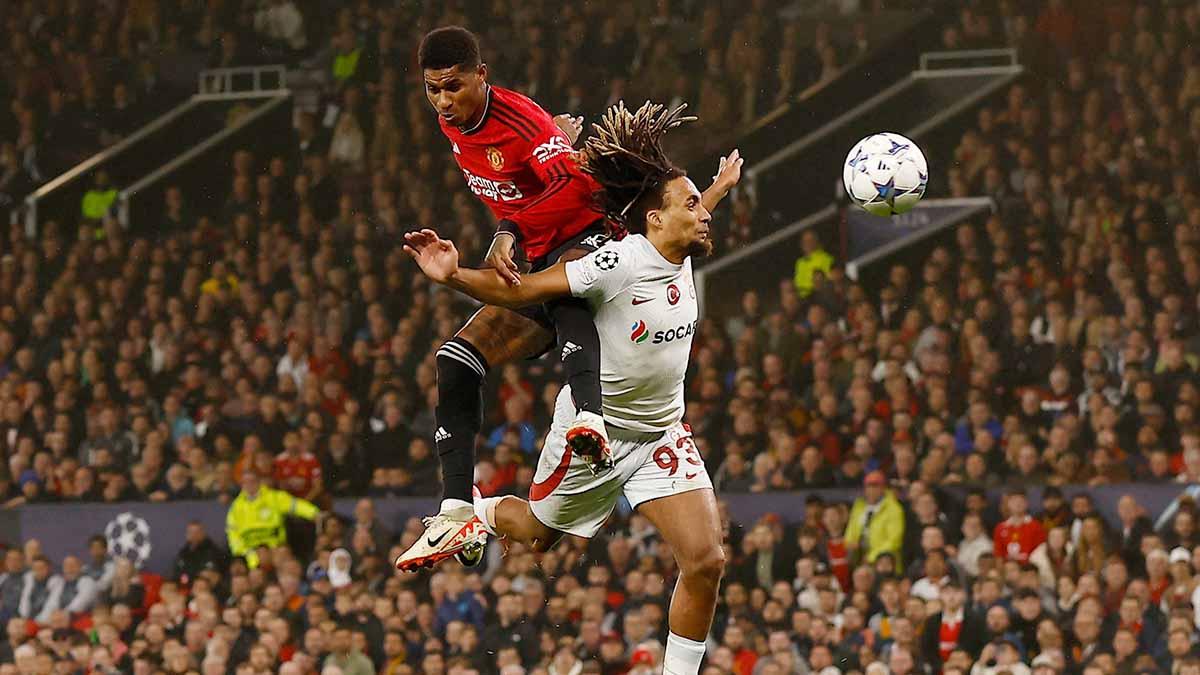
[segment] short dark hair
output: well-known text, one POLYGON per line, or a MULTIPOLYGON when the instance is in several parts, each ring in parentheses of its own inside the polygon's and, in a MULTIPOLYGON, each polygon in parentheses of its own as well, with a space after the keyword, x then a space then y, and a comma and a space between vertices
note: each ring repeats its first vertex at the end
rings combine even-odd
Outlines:
POLYGON ((1039 593, 1035 590, 1030 588, 1020 588, 1014 595, 1015 599, 1019 600, 1030 599, 1040 599, 1039 593))
POLYGON ((434 30, 425 35, 419 46, 418 61, 421 69, 442 69, 457 66, 466 69, 473 68, 479 65, 481 61, 478 40, 472 32, 460 26, 445 26, 434 30))

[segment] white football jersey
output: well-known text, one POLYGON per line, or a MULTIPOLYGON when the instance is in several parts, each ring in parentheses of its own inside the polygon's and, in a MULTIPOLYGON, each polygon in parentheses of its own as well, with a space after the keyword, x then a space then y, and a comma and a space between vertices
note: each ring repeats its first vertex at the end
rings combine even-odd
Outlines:
POLYGON ((604 416, 608 424, 635 432, 655 432, 667 430, 680 421, 684 413, 684 382, 694 333, 697 328, 698 310, 690 257, 681 266, 670 262, 642 235, 630 235, 619 241, 611 242, 582 258, 567 262, 565 268, 572 295, 588 299, 592 307, 601 345, 601 382, 604 416))

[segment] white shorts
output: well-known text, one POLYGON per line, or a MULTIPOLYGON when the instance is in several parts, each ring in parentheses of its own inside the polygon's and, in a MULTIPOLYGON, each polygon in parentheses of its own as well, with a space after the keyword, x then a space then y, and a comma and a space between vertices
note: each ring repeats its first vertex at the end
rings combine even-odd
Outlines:
POLYGON ((557 398, 554 419, 541 452, 529 496, 530 509, 539 521, 552 529, 586 538, 594 536, 610 516, 622 493, 633 508, 649 500, 712 487, 703 459, 692 441, 690 429, 679 422, 665 432, 634 433, 608 427, 614 464, 612 469, 594 475, 584 461, 573 455, 566 446, 565 434, 577 414, 568 387, 564 387, 557 398))

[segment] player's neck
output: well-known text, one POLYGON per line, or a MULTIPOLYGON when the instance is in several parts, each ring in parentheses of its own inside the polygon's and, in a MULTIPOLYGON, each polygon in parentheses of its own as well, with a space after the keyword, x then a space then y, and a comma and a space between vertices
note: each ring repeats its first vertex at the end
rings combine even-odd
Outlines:
POLYGON ((484 94, 480 104, 465 124, 462 125, 458 128, 462 131, 476 130, 487 111, 491 94, 491 86, 485 83, 484 86, 484 94))
POLYGON ((655 232, 645 234, 647 239, 651 244, 666 261, 676 265, 682 265, 687 257, 686 249, 671 242, 666 240, 660 235, 655 232))

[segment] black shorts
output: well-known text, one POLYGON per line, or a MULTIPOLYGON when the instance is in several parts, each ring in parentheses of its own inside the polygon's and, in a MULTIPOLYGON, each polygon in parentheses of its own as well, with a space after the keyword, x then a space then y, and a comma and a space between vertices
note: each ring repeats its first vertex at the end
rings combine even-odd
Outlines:
MULTIPOLYGON (((573 249, 581 249, 589 252, 594 251, 604 245, 609 239, 605 221, 601 219, 593 223, 582 231, 542 257, 529 262, 528 274, 542 271, 554 265, 564 254, 573 249)), ((535 321, 540 325, 553 333, 554 329, 553 323, 544 305, 531 305, 514 310, 522 315, 535 321)))

